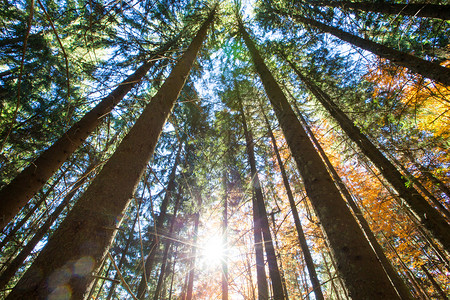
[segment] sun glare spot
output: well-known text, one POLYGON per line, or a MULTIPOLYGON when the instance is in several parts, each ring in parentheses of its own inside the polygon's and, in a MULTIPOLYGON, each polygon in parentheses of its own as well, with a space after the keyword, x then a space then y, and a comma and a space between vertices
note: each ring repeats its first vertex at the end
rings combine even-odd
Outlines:
POLYGON ((224 254, 224 247, 221 236, 212 236, 205 242, 202 248, 202 256, 204 259, 206 264, 211 265, 218 265, 222 262, 224 254))

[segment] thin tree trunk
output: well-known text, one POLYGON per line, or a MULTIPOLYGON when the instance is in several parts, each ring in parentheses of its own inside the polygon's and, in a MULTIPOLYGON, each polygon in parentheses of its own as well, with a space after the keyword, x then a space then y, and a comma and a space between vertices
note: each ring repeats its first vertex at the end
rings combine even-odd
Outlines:
POLYGON ((281 255, 279 249, 278 239, 277 235, 275 219, 275 214, 279 212, 278 210, 277 212, 273 212, 268 214, 271 216, 272 225, 275 244, 276 255, 277 259, 279 262, 279 266, 282 284, 283 290, 285 296, 285 300, 289 300, 287 286, 285 278, 284 270, 282 262, 281 255))
POLYGON ((4 289, 4 288, 15 274, 20 267, 36 246, 39 243, 62 212, 68 205, 80 187, 84 184, 87 179, 89 174, 97 165, 96 160, 86 169, 86 170, 81 176, 79 180, 77 181, 63 200, 54 211, 47 219, 44 223, 35 234, 33 237, 21 251, 12 261, 5 270, 5 271, 1 273, 0 280, 0 290, 4 289))
POLYGON ((262 234, 259 215, 256 202, 255 196, 253 193, 252 198, 253 226, 254 243, 255 251, 255 257, 257 281, 258 300, 269 300, 269 293, 266 272, 265 273, 264 251, 262 234))
POLYGON ((160 206, 160 212, 156 220, 154 230, 155 231, 150 233, 153 234, 149 248, 150 250, 145 260, 144 269, 141 279, 136 292, 138 299, 143 299, 147 290, 147 281, 153 268, 156 253, 159 246, 159 237, 163 230, 163 224, 166 218, 167 210, 168 205, 175 187, 175 183, 176 173, 182 149, 183 143, 181 142, 178 149, 173 167, 169 176, 169 180, 166 188, 166 192, 160 206))
MULTIPOLYGON (((193 244, 191 252, 191 256, 189 264, 190 268, 188 275, 187 287, 185 296, 182 300, 193 300, 193 290, 195 275, 195 266, 197 251, 198 231, 200 219, 200 213, 201 212, 197 211, 194 216, 194 221, 193 240, 193 244)), ((195 191, 194 192, 195 197, 197 200, 198 206, 199 211, 202 204, 202 198, 198 187, 194 187, 195 191)))
POLYGON ((399 195, 415 213, 415 216, 421 223, 441 244, 448 251, 450 251, 450 226, 442 215, 434 208, 412 187, 408 187, 407 182, 404 177, 395 167, 373 144, 354 124, 336 104, 332 101, 331 97, 305 76, 296 68, 294 64, 288 61, 293 69, 315 97, 339 124, 342 129, 347 135, 361 150, 372 162, 376 166, 387 181, 392 185, 399 195))
POLYGON ((397 3, 375 2, 360 2, 338 1, 331 1, 324 3, 314 3, 314 5, 321 6, 336 7, 344 9, 350 9, 387 14, 422 17, 425 18, 435 18, 445 20, 450 20, 450 5, 444 5, 421 3, 409 3, 401 4, 397 3))
POLYGON ((331 287, 330 298, 331 298, 332 291, 334 291, 336 295, 336 299, 339 300, 341 299, 339 292, 334 282, 333 274, 332 273, 330 269, 330 267, 323 252, 321 252, 321 255, 324 262, 326 272, 328 276, 331 287))
POLYGON ((172 243, 171 237, 172 237, 175 224, 178 210, 179 208, 181 195, 179 194, 178 193, 174 206, 174 210, 172 218, 170 225, 169 234, 169 239, 166 239, 164 245, 165 249, 164 250, 161 267, 160 269, 160 273, 155 291, 154 293, 153 300, 158 300, 160 295, 162 286, 164 279, 169 251, 171 247, 172 243))
POLYGON ((425 273, 428 278, 432 284, 434 288, 438 293, 441 299, 446 300, 444 299, 448 299, 448 298, 446 294, 430 273, 425 266, 426 265, 421 265, 421 268, 425 273))
POLYGON ((305 24, 313 26, 323 31, 331 34, 347 42, 381 57, 389 60, 396 64, 407 68, 413 72, 417 73, 427 78, 429 78, 439 82, 445 85, 450 85, 450 68, 443 67, 436 63, 431 62, 386 46, 354 35, 332 26, 327 25, 317 21, 298 15, 294 15, 293 18, 305 24))
MULTIPOLYGON (((248 129, 241 99, 238 92, 238 98, 239 102, 240 110, 246 143, 248 161, 250 165, 253 190, 255 197, 254 207, 256 205, 258 213, 258 220, 260 223, 264 241, 264 246, 269 267, 269 273, 271 280, 274 299, 284 300, 283 286, 275 252, 271 235, 269 225, 264 199, 262 192, 261 185, 256 167, 256 163, 254 151, 254 144, 252 132, 248 129)), ((236 90, 238 91, 238 86, 236 86, 236 90)))
POLYGON ((289 202, 297 233, 299 242, 305 261, 313 288, 316 300, 320 300, 325 298, 324 297, 321 289, 321 285, 317 275, 312 257, 308 247, 305 235, 300 221, 298 212, 294 198, 286 172, 283 162, 279 153, 278 147, 269 122, 263 110, 262 112, 263 116, 266 123, 267 129, 272 142, 278 165, 279 165, 281 174, 289 202))
POLYGON ((302 175, 306 191, 324 230, 331 246, 341 274, 351 295, 355 299, 398 299, 397 293, 389 280, 371 247, 336 187, 324 164, 297 118, 281 89, 270 72, 241 22, 239 25, 241 34, 250 52, 256 70, 259 75, 274 109, 292 154, 302 175))
POLYGON ((405 166, 398 161, 395 157, 385 150, 388 156, 401 170, 404 173, 408 180, 412 181, 417 188, 427 197, 442 214, 446 216, 449 221, 450 219, 450 211, 421 183, 418 178, 417 178, 412 174, 409 171, 405 166))
POLYGON ((73 275, 64 286, 71 289, 73 299, 84 299, 92 283, 91 271, 96 272, 107 253, 109 247, 121 222, 121 217, 126 209, 147 163, 152 155, 162 129, 175 103, 182 88, 214 17, 215 8, 197 33, 191 44, 157 93, 153 98, 115 152, 60 226, 53 235, 35 261, 6 299, 27 299, 46 298, 55 290, 49 289, 49 276, 64 266, 79 263, 86 263, 85 273, 73 275))
POLYGON ((223 202, 223 210, 222 233, 223 252, 222 257, 222 283, 221 281, 222 289, 222 300, 228 300, 228 256, 227 258, 228 252, 227 250, 228 248, 228 194, 227 171, 224 171, 223 178, 223 187, 224 191, 223 202))
MULTIPOLYGON (((117 266, 119 270, 120 270, 122 266, 126 259, 126 255, 133 239, 134 234, 134 230, 137 222, 140 211, 140 202, 139 204, 136 211, 136 215, 135 217, 132 225, 124 248, 122 251, 121 256, 119 262, 117 266)), ((117 273, 116 274, 107 295, 106 299, 109 300, 111 299, 114 293, 115 289, 116 286, 119 281, 119 277, 117 273)))

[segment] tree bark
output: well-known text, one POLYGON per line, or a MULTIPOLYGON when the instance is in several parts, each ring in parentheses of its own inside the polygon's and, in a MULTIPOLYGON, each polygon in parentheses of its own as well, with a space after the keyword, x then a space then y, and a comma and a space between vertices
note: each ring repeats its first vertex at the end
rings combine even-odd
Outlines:
POLYGON ((323 300, 324 298, 322 291, 320 282, 317 275, 311 253, 307 244, 307 242, 299 217, 298 211, 286 172, 283 162, 279 153, 278 147, 269 122, 263 110, 262 112, 263 116, 266 124, 269 135, 271 139, 277 161, 286 191, 292 214, 298 237, 299 242, 305 261, 313 288, 314 293, 317 300, 323 300))
MULTIPOLYGON (((41 189, 48 180, 83 142, 98 125, 106 114, 111 112, 112 110, 137 83, 141 81, 150 68, 154 65, 154 60, 151 59, 141 66, 106 97, 101 100, 94 108, 85 115, 67 131, 51 146, 46 150, 32 163, 20 173, 7 185, 0 190, 0 230, 4 228, 27 202, 41 189)), ((172 45, 175 41, 171 41, 162 47, 152 58, 163 55, 172 45)))
POLYGON ((450 226, 442 215, 434 208, 412 187, 408 187, 407 182, 400 172, 395 167, 373 144, 354 124, 342 110, 332 101, 331 97, 322 90, 314 83, 303 75, 291 62, 289 62, 294 70, 310 91, 338 123, 342 129, 348 136, 372 162, 379 170, 386 180, 392 185, 399 195, 408 205, 413 210, 415 216, 420 222, 440 243, 446 251, 450 251, 450 226))
POLYGON ((308 124, 298 110, 297 112, 301 122, 322 158, 333 178, 337 186, 347 201, 348 206, 351 208, 354 214, 382 265, 398 293, 401 299, 410 300, 414 299, 404 281, 400 277, 390 262, 385 255, 381 246, 378 242, 363 214, 353 199, 353 198, 349 191, 334 168, 320 144, 314 135, 308 124))
MULTIPOLYGON (((273 294, 273 298, 281 300, 285 299, 284 295, 282 282, 274 247, 270 231, 267 213, 258 174, 256 167, 256 163, 254 151, 254 144, 251 130, 248 129, 245 116, 240 97, 238 93, 238 97, 245 139, 248 159, 250 165, 254 198, 255 200, 253 204, 255 206, 258 213, 256 218, 260 224, 264 242, 264 246, 269 267, 269 274, 271 279, 273 294)), ((236 89, 238 92, 238 87, 236 85, 236 89)))
POLYGON ((445 20, 450 20, 450 5, 442 5, 422 3, 407 3, 403 4, 380 2, 360 2, 338 1, 331 1, 324 3, 314 3, 314 5, 321 6, 336 7, 344 9, 353 9, 362 11, 396 15, 413 16, 427 18, 433 18, 445 20))
POLYGON ((121 222, 122 216, 127 207, 146 165, 153 153, 158 139, 164 125, 178 97, 200 48, 206 36, 208 27, 213 22, 215 8, 202 26, 188 48, 174 68, 158 92, 153 98, 115 152, 60 226, 53 235, 35 261, 6 299, 27 299, 46 298, 53 293, 70 288, 71 296, 75 299, 85 299, 93 279, 90 275, 92 271, 96 272, 107 253, 109 247, 121 222), (79 265, 83 266, 79 273, 72 273, 62 285, 56 285, 51 276, 59 270, 79 265))
POLYGON ((31 217, 31 216, 35 215, 36 210, 44 203, 49 195, 53 189, 60 181, 73 164, 72 161, 67 168, 63 171, 61 173, 53 182, 48 188, 44 194, 39 197, 39 199, 32 208, 30 208, 26 215, 22 218, 14 226, 8 233, 8 234, 0 243, 0 250, 13 238, 14 238, 16 234, 22 227, 31 217))
POLYGON ((387 59, 396 64, 407 68, 413 72, 417 73, 425 77, 439 82, 445 85, 450 85, 450 68, 443 67, 436 63, 431 62, 386 46, 354 35, 332 26, 327 25, 317 21, 298 15, 294 15, 293 18, 305 24, 313 26, 325 32, 332 34, 338 38, 381 57, 387 59))
POLYGON ((398 299, 396 292, 364 235, 333 182, 325 166, 298 120, 281 89, 265 64, 255 45, 241 23, 239 23, 240 32, 251 55, 256 70, 260 77, 268 97, 273 107, 303 180, 307 194, 314 208, 329 242, 338 265, 338 270, 341 274, 351 295, 355 299, 398 299))
POLYGON ((21 251, 12 261, 5 270, 5 271, 1 273, 0 280, 0 290, 4 289, 4 288, 15 274, 20 267, 35 247, 41 240, 48 231, 54 222, 68 205, 77 191, 84 183, 86 181, 89 174, 97 165, 95 160, 86 170, 64 198, 62 202, 58 205, 54 211, 48 218, 40 227, 33 237, 26 245, 21 251))

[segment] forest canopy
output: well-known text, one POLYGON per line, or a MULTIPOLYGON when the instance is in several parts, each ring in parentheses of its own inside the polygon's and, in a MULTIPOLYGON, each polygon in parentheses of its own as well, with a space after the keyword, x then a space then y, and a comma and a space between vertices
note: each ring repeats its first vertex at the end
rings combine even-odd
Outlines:
POLYGON ((448 299, 450 291, 450 8, 448 1, 309 0, 305 1, 101 0, 78 1, 58 0, 4 0, 0 7, 0 297, 7 299, 261 299, 448 299))

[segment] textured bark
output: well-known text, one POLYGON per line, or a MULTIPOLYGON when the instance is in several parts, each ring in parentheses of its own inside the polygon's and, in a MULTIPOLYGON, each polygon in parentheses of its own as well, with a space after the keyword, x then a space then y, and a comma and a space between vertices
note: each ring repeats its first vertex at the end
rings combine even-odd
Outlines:
POLYGON ((360 228, 333 182, 325 166, 298 120, 281 89, 270 72, 242 24, 239 23, 240 32, 249 50, 256 70, 260 77, 268 97, 273 107, 290 149, 304 182, 306 192, 314 208, 333 251, 333 255, 337 263, 337 269, 343 278, 351 295, 355 299, 398 299, 396 292, 385 273, 382 267, 360 228))
POLYGON ((144 270, 139 284, 136 293, 138 299, 144 299, 147 288, 147 281, 153 268, 155 258, 157 250, 159 246, 159 237, 162 233, 163 229, 163 225, 166 218, 167 208, 173 192, 175 188, 175 183, 176 173, 182 148, 183 143, 180 143, 173 167, 169 176, 169 180, 166 188, 166 192, 160 206, 160 212, 156 220, 155 225, 154 232, 150 232, 152 235, 150 246, 148 247, 149 253, 145 260, 144 266, 144 270))
POLYGON ((312 257, 308 247, 306 238, 300 221, 298 212, 297 208, 287 175, 284 167, 283 162, 279 153, 278 147, 269 122, 266 116, 262 110, 264 119, 266 123, 267 129, 272 142, 277 161, 286 191, 291 210, 293 216, 296 229, 300 246, 303 254, 313 288, 316 300, 320 300, 324 299, 324 297, 321 289, 321 285, 317 275, 312 257))
POLYGON ((184 84, 198 52, 206 36, 208 27, 213 22, 213 11, 200 29, 189 47, 174 68, 158 92, 147 106, 133 127, 120 144, 115 152, 60 226, 51 238, 35 261, 6 299, 43 299, 54 293, 70 288, 71 296, 75 299, 84 299, 87 295, 93 280, 90 272, 96 272, 105 257, 126 209, 149 160, 153 153, 159 136, 184 84), (71 275, 62 283, 53 279, 62 270, 73 270, 71 275), (75 268, 80 265, 84 268, 75 268))
POLYGON ((361 38, 332 26, 327 25, 317 21, 299 15, 295 15, 294 18, 302 23, 316 27, 320 30, 331 34, 342 40, 347 42, 381 57, 387 59, 396 64, 407 68, 413 72, 417 73, 427 78, 429 78, 439 82, 445 85, 450 85, 450 68, 443 67, 436 63, 431 62, 386 46, 366 39, 361 38))
POLYGON ((450 5, 442 5, 422 3, 407 3, 403 4, 380 2, 360 2, 338 1, 331 1, 324 3, 314 3, 314 5, 321 6, 336 7, 344 9, 348 9, 348 8, 357 10, 387 14, 422 17, 427 18, 435 18, 445 20, 450 20, 450 5))
POLYGON ((0 280, 0 290, 4 289, 4 288, 24 262, 38 243, 39 243, 62 212, 68 205, 71 200, 80 187, 84 184, 87 179, 90 172, 96 167, 97 163, 93 162, 86 170, 81 176, 79 180, 77 181, 63 200, 56 208, 53 212, 44 223, 40 227, 36 232, 32 239, 23 247, 21 251, 11 262, 5 270, 5 271, 1 273, 0 280))
POLYGON ((27 213, 24 217, 20 219, 20 221, 15 224, 13 228, 9 231, 7 236, 0 242, 0 250, 12 239, 14 238, 16 234, 29 219, 34 215, 36 211, 46 200, 49 195, 53 190, 53 189, 60 181, 73 164, 73 162, 71 162, 67 168, 63 171, 61 173, 48 188, 46 192, 42 195, 39 198, 39 199, 34 205, 27 213))
POLYGON ((331 97, 322 90, 314 83, 303 75, 291 62, 290 65, 311 92, 324 107, 339 124, 342 129, 348 136, 372 162, 379 170, 385 179, 392 185, 399 195, 407 204, 415 214, 415 216, 420 222, 441 244, 448 251, 450 251, 450 226, 442 215, 434 208, 412 187, 408 187, 407 181, 395 167, 354 124, 342 110, 332 101, 331 97))
MULTIPOLYGON (((51 146, 46 150, 32 163, 14 178, 10 183, 0 190, 0 230, 4 228, 19 211, 44 185, 56 172, 69 157, 85 140, 98 125, 101 121, 124 97, 145 75, 155 62, 151 59, 138 68, 135 73, 131 75, 106 97, 101 100, 94 108, 85 115, 67 131, 51 146)), ((164 54, 172 45, 173 41, 163 46, 161 50, 156 53, 154 57, 164 54)))
POLYGON ((382 265, 385 271, 391 280, 401 299, 410 300, 414 299, 404 281, 400 277, 390 262, 385 255, 383 249, 378 242, 363 214, 355 202, 352 196, 333 166, 327 156, 317 139, 315 137, 308 124, 298 110, 298 114, 303 126, 307 132, 327 167, 340 191, 347 201, 348 205, 352 210, 354 214, 382 265))
POLYGON ((248 159, 250 165, 252 180, 253 191, 255 200, 252 206, 256 206, 257 214, 257 219, 260 224, 261 230, 263 237, 265 250, 269 268, 269 274, 271 279, 273 296, 276 299, 282 300, 285 299, 284 295, 282 282, 274 247, 270 231, 267 213, 258 173, 256 167, 256 163, 254 151, 254 144, 251 130, 248 129, 244 112, 242 106, 241 100, 239 98, 240 104, 240 110, 242 119, 248 159))

